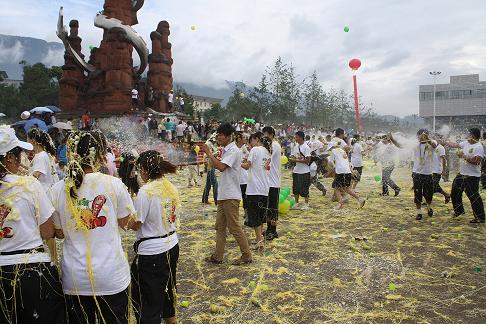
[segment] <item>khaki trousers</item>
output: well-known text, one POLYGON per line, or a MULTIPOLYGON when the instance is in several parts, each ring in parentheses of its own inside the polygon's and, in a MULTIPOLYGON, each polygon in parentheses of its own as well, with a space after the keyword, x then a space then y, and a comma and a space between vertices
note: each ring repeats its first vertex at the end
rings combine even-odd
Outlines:
POLYGON ((240 201, 235 199, 229 200, 218 200, 215 230, 216 228, 216 250, 214 256, 215 259, 219 260, 223 260, 226 240, 226 227, 229 231, 233 236, 239 245, 242 254, 241 258, 245 260, 251 259, 251 254, 247 238, 241 227, 239 219, 239 205, 240 201))

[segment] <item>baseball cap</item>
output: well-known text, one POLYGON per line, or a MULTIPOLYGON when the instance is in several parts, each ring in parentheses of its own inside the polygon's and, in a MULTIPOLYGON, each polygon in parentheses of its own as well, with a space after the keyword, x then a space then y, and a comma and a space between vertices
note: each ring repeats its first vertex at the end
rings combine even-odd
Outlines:
POLYGON ((0 155, 4 155, 16 147, 20 147, 27 150, 32 150, 33 146, 29 143, 21 141, 16 137, 14 129, 6 125, 0 125, 0 155))

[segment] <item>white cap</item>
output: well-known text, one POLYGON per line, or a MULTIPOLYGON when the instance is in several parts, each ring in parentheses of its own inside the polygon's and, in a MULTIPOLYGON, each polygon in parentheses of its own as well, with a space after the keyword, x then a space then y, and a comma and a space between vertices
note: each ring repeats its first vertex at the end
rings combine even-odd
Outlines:
POLYGON ((24 120, 28 119, 30 117, 30 113, 29 111, 25 111, 21 113, 21 119, 24 120))
POLYGON ((0 125, 0 155, 4 155, 8 152, 17 147, 20 147, 27 150, 32 150, 33 148, 32 144, 25 142, 21 141, 16 137, 14 129, 10 127, 5 125, 0 125))

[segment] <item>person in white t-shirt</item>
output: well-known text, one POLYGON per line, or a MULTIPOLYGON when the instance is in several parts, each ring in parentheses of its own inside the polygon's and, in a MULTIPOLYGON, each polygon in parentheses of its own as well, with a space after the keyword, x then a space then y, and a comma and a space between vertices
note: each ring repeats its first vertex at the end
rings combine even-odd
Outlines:
POLYGON ((178 236, 176 232, 177 210, 180 206, 180 199, 177 189, 164 175, 171 173, 176 173, 177 167, 169 162, 164 160, 158 151, 147 151, 140 154, 137 163, 137 167, 143 180, 146 184, 140 188, 134 203, 137 214, 135 221, 130 223, 130 228, 137 231, 137 240, 134 245, 136 256, 131 267, 132 283, 131 290, 137 323, 159 323, 161 318, 167 323, 176 323, 175 298, 177 265, 179 254, 178 236))
MULTIPOLYGON (((235 139, 235 143, 241 152, 242 158, 242 163, 245 163, 247 160, 249 155, 248 142, 247 136, 241 132, 236 132, 235 139)), ((246 192, 248 181, 248 170, 247 170, 240 166, 240 187, 242 195, 242 199, 245 216, 245 221, 247 217, 247 209, 248 205, 246 197, 246 192)))
POLYGON ((132 103, 132 107, 136 109, 138 109, 139 101, 139 95, 138 90, 134 88, 131 92, 132 103))
POLYGON ((232 265, 240 265, 252 263, 252 257, 247 238, 239 222, 239 205, 241 198, 240 178, 241 170, 241 153, 239 149, 233 141, 234 128, 228 123, 223 123, 216 130, 218 143, 222 148, 221 161, 213 154, 209 146, 205 144, 202 147, 213 167, 220 171, 220 176, 217 195, 218 203, 215 228, 216 228, 216 247, 214 253, 205 259, 208 263, 221 264, 223 261, 227 230, 232 234, 239 246, 242 254, 237 260, 233 261, 232 265))
POLYGON ((271 143, 271 159, 269 175, 269 190, 268 199, 267 222, 267 226, 265 234, 265 239, 269 241, 278 238, 277 228, 278 214, 279 196, 281 184, 281 161, 282 150, 280 145, 275 138, 275 129, 270 126, 265 126, 262 130, 265 137, 269 139, 271 143))
POLYGON ((332 186, 335 190, 335 197, 337 198, 338 204, 337 209, 342 209, 344 206, 344 195, 348 194, 356 199, 357 199, 361 209, 365 204, 366 200, 360 197, 351 187, 352 174, 351 170, 351 166, 347 154, 341 146, 341 142, 330 142, 328 145, 328 150, 330 154, 329 158, 330 162, 334 167, 335 173, 335 178, 333 182, 332 186))
POLYGON ((43 241, 54 238, 54 225, 52 220, 53 208, 41 184, 32 177, 19 176, 21 156, 22 150, 33 150, 32 145, 18 140, 13 129, 4 125, 0 127, 0 285, 3 294, 0 300, 0 323, 31 323, 36 322, 61 324, 66 322, 65 302, 57 268, 50 256, 44 248, 43 241))
POLYGON ((296 202, 293 209, 308 209, 309 197, 309 188, 311 183, 310 170, 309 166, 311 161, 311 151, 308 145, 306 145, 304 141, 305 135, 303 131, 298 131, 295 135, 296 144, 288 161, 295 163, 292 176, 293 178, 293 185, 292 190, 296 202), (305 203, 300 205, 299 201, 300 197, 304 197, 305 203))
POLYGON ((183 121, 179 121, 179 123, 176 127, 176 135, 179 142, 183 142, 182 141, 184 137, 184 132, 186 128, 186 126, 181 122, 183 121))
POLYGON ((449 203, 450 199, 450 194, 444 191, 440 185, 440 181, 442 177, 445 173, 447 169, 447 165, 446 152, 444 147, 442 144, 438 143, 433 153, 433 164, 432 168, 433 174, 432 173, 433 181, 434 193, 438 193, 442 194, 445 198, 445 204, 449 203))
POLYGON ((380 161, 382 168, 382 196, 389 196, 389 186, 394 190, 396 196, 398 196, 401 190, 401 189, 394 181, 391 177, 393 171, 395 167, 396 151, 399 144, 396 142, 391 134, 383 136, 381 142, 377 142, 375 146, 376 150, 375 153, 376 159, 380 161))
POLYGON ((120 179, 97 172, 103 165, 103 149, 98 137, 89 132, 75 132, 70 135, 67 145, 68 167, 65 179, 55 184, 49 192, 55 211, 54 221, 56 229, 56 237, 64 238, 62 258, 62 282, 68 308, 69 323, 93 323, 97 322, 116 323, 128 323, 128 287, 130 283, 130 271, 125 251, 123 250, 119 228, 126 229, 130 219, 135 213, 133 203, 126 187, 120 179))
POLYGON ((246 192, 247 200, 247 217, 245 225, 254 229, 256 238, 256 244, 255 249, 261 251, 264 249, 263 223, 267 222, 266 218, 268 205, 269 183, 269 176, 271 153, 271 141, 260 132, 250 135, 249 142, 251 149, 246 162, 242 163, 242 167, 248 171, 248 183, 246 192))
POLYGON ((417 133, 418 142, 413 149, 413 169, 412 174, 414 193, 414 200, 417 210, 416 220, 422 220, 422 213, 421 209, 423 197, 427 205, 427 212, 430 217, 433 216, 433 211, 431 207, 434 189, 432 174, 433 172, 433 159, 434 151, 437 145, 435 141, 430 140, 428 131, 424 129, 420 129, 417 133))
POLYGON ((47 133, 37 128, 32 128, 27 135, 28 141, 33 145, 35 154, 30 166, 29 174, 33 176, 39 180, 47 192, 51 186, 59 180, 56 172, 55 161, 56 150, 51 138, 47 133))
POLYGON ((354 190, 361 179, 363 168, 363 153, 364 149, 360 141, 360 134, 354 134, 352 142, 352 148, 350 153, 351 157, 351 163, 353 168, 352 172, 353 176, 352 186, 353 190, 354 190))
POLYGON ((474 219, 470 223, 485 223, 485 214, 483 201, 479 193, 479 186, 481 174, 481 162, 484 156, 484 149, 480 141, 481 134, 479 128, 471 128, 469 131, 468 140, 458 144, 450 142, 445 143, 448 147, 461 149, 457 154, 460 160, 460 170, 452 184, 451 198, 454 210, 454 216, 457 217, 465 213, 464 207, 462 201, 462 193, 465 192, 470 201, 474 215, 474 219))

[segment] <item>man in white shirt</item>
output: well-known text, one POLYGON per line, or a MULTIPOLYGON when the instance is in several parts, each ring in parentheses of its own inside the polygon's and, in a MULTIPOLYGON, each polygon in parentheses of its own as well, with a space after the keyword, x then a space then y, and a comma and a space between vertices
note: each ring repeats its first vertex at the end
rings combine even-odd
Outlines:
POLYGON ((239 217, 239 203, 242 198, 240 184, 241 163, 242 159, 240 150, 232 140, 234 129, 229 123, 224 123, 219 126, 217 130, 217 142, 223 149, 221 161, 213 155, 209 146, 205 144, 202 147, 209 159, 212 166, 221 172, 218 187, 218 203, 215 228, 216 228, 216 245, 215 252, 205 260, 210 263, 222 264, 224 255, 224 249, 226 241, 226 228, 228 227, 229 231, 233 236, 238 244, 242 253, 241 257, 233 262, 233 265, 238 265, 247 264, 252 262, 252 257, 247 238, 241 227, 239 217))
POLYGON ((136 109, 138 109, 138 90, 134 88, 135 89, 132 89, 131 93, 132 103, 132 107, 136 109))
POLYGON ((353 177, 352 175, 353 181, 352 188, 355 189, 361 178, 363 167, 363 159, 362 155, 364 150, 360 142, 360 135, 358 134, 354 134, 352 142, 351 159, 351 163, 353 167, 353 177))
POLYGON ((169 107, 169 111, 172 112, 173 110, 173 90, 170 90, 169 95, 168 93, 167 99, 169 107))
POLYGON ((445 204, 449 203, 450 199, 450 194, 447 193, 441 188, 440 183, 441 178, 444 174, 447 168, 447 164, 446 155, 445 149, 443 145, 439 143, 434 151, 433 158, 433 164, 432 168, 433 173, 432 175, 433 179, 434 193, 438 193, 442 194, 445 198, 445 204))
POLYGON ((419 141, 413 149, 413 171, 412 175, 414 192, 414 201, 417 209, 416 220, 422 220, 422 214, 421 207, 422 205, 422 199, 425 198, 428 216, 433 216, 433 211, 431 207, 434 189, 432 176, 433 170, 433 156, 437 143, 430 140, 428 131, 425 129, 420 129, 417 133, 417 137, 419 141))
POLYGON ((270 126, 265 126, 262 130, 264 135, 272 141, 272 151, 269 175, 269 183, 268 204, 267 227, 265 235, 266 240, 272 240, 279 237, 276 228, 278 217, 279 192, 281 185, 281 165, 280 161, 281 155, 281 146, 275 139, 275 129, 270 126))
POLYGON ((177 140, 180 142, 182 142, 184 136, 184 132, 186 127, 184 125, 182 121, 179 121, 179 123, 176 127, 176 132, 177 140))
POLYGON ((293 208, 296 209, 308 209, 309 195, 309 189, 311 181, 310 176, 310 170, 309 166, 311 159, 311 151, 308 145, 306 145, 304 141, 305 135, 303 131, 298 131, 295 135, 296 144, 288 161, 296 163, 292 174, 293 178, 293 188, 292 188, 296 203, 293 208), (301 195, 305 199, 305 203, 301 205, 299 201, 301 195))
POLYGON ((451 197, 454 210, 454 216, 457 217, 465 213, 464 207, 462 201, 462 193, 465 191, 468 198, 469 198, 474 215, 474 219, 470 223, 485 223, 485 214, 483 201, 479 193, 479 185, 481 173, 481 162, 484 156, 484 149, 480 141, 480 130, 477 128, 471 128, 469 132, 468 140, 458 144, 450 142, 446 143, 449 147, 462 149, 457 154, 460 160, 460 171, 454 180, 452 186, 451 197))

